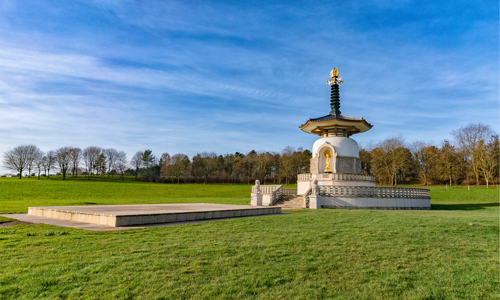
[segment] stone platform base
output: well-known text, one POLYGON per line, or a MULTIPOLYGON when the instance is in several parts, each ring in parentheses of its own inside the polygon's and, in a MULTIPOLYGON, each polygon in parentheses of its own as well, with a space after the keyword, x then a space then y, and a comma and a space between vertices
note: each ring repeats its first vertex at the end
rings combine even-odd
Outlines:
POLYGON ((192 203, 188 204, 162 204, 140 205, 113 205, 91 206, 58 206, 36 207, 29 207, 28 211, 28 215, 49 218, 59 220, 87 223, 114 227, 118 227, 147 224, 156 224, 203 220, 262 215, 281 213, 281 207, 254 207, 242 205, 230 205, 199 203, 192 203))
POLYGON ((371 207, 367 207, 347 206, 334 206, 322 205, 321 208, 341 209, 360 209, 379 210, 431 210, 431 207, 377 207, 379 206, 371 207))
POLYGON ((431 200, 423 198, 397 198, 387 197, 383 198, 373 197, 347 197, 343 196, 337 197, 333 196, 320 196, 320 204, 322 208, 335 208, 358 209, 372 209, 395 210, 427 210, 431 209, 431 200))

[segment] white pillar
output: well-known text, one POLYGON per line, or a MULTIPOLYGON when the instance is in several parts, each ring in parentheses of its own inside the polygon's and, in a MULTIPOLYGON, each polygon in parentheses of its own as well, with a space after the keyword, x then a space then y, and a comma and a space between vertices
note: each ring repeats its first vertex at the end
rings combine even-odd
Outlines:
POLYGON ((262 206, 262 194, 260 193, 255 193, 257 194, 252 193, 251 196, 251 206, 262 206))
POLYGON ((309 208, 312 209, 320 209, 321 207, 321 196, 312 194, 314 195, 309 196, 309 208))

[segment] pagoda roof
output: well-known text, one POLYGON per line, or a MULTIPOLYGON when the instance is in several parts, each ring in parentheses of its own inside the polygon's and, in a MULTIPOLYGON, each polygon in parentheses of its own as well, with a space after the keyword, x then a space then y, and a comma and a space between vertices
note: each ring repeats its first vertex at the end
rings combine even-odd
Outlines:
POLYGON ((363 120, 365 119, 361 118, 358 118, 349 116, 342 114, 328 114, 328 115, 318 118, 309 119, 308 122, 316 122, 332 120, 336 119, 343 120, 364 121, 363 120))
POLYGON ((335 134, 339 131, 345 132, 345 134, 350 135, 364 132, 374 127, 363 118, 358 118, 345 115, 341 114, 328 114, 328 115, 318 118, 309 119, 307 122, 299 127, 303 131, 312 134, 320 135, 321 136, 329 132, 335 133, 335 134))
POLYGON ((365 119, 353 117, 341 114, 340 109, 340 98, 339 87, 344 81, 338 77, 340 72, 335 67, 330 74, 332 78, 327 81, 327 84, 331 86, 330 101, 330 114, 322 117, 310 119, 298 128, 307 133, 314 134, 324 137, 332 136, 348 137, 351 135, 364 132, 372 128, 372 125, 368 123, 365 119))

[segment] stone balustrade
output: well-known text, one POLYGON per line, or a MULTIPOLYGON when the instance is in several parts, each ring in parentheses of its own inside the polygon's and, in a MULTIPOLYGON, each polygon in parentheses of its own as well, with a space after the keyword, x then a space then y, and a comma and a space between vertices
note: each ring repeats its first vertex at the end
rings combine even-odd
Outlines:
POLYGON ((321 196, 334 197, 364 197, 387 198, 401 198, 424 199, 430 199, 430 190, 426 189, 417 188, 395 187, 386 187, 356 186, 319 186, 319 193, 321 196))
POLYGON ((310 198, 309 198, 312 194, 312 188, 310 188, 304 193, 303 198, 303 208, 308 208, 309 206, 309 204, 310 198))
POLYGON ((311 177, 311 174, 309 173, 304 173, 302 174, 298 174, 297 181, 309 181, 311 177))
MULTIPOLYGON (((371 175, 367 175, 351 173, 333 173, 331 174, 320 174, 323 176, 327 175, 329 179, 330 178, 335 181, 360 181, 375 182, 375 177, 371 175)), ((310 181, 311 179, 311 174, 307 173, 303 173, 305 174, 299 174, 298 177, 298 181, 301 182, 306 181, 310 181)), ((327 178, 323 178, 321 179, 325 179, 327 178)))
MULTIPOLYGON (((284 190, 282 185, 259 185, 260 193, 263 197, 263 205, 267 205, 271 206, 275 204, 276 202, 282 198, 284 194, 284 190)), ((252 194, 258 194, 257 187, 258 186, 252 186, 252 194)))
POLYGON ((274 191, 273 192, 271 195, 270 206, 275 205, 282 197, 284 192, 283 191, 283 186, 279 186, 279 188, 274 191))
MULTIPOLYGON (((281 188, 282 190, 284 186, 280 185, 260 185, 260 193, 264 195, 272 194, 272 193, 281 188)), ((257 193, 257 186, 252 186, 252 193, 257 193)))

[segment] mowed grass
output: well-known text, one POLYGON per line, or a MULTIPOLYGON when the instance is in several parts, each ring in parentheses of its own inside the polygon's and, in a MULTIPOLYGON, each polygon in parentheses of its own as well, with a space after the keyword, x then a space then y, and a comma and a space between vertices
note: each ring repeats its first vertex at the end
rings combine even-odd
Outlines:
MULTIPOLYGON (((127 177, 125 182, 116 177, 98 176, 88 180, 83 176, 76 178, 68 177, 66 181, 61 180, 61 176, 54 176, 49 179, 43 178, 39 180, 35 177, 22 179, 14 178, 0 178, 0 213, 26 213, 29 206, 91 205, 143 204, 170 203, 195 203, 202 202, 206 203, 237 204, 241 205, 250 204, 251 185, 237 184, 166 184, 139 182, 127 177)), ((291 185, 287 187, 295 187, 291 185)))
MULTIPOLYGON (((41 224, 12 226, 0 229, 0 298, 133 299, 350 299, 499 299, 499 194, 496 188, 472 187, 469 193, 466 187, 431 187, 433 211, 332 210, 298 210, 286 215, 235 219, 213 222, 108 232, 94 232, 41 224)), ((106 183, 119 195, 119 200, 109 199, 114 197, 101 182, 87 182, 87 192, 103 191, 106 195, 93 198, 98 204, 151 203, 181 199, 184 193, 199 203, 212 198, 214 202, 246 204, 249 198, 249 187, 245 185, 168 185, 149 183, 106 183), (178 197, 162 196, 162 192, 178 197)), ((34 180, 26 180, 25 187, 30 190, 16 200, 13 196, 4 200, 4 195, 16 195, 16 191, 4 191, 4 185, 18 191, 22 188, 15 184, 5 185, 13 179, 0 180, 0 213, 5 213, 3 203, 11 203, 11 211, 20 212, 35 204, 17 203, 22 199, 48 205, 68 205, 89 200, 84 193, 68 199, 69 191, 77 187, 78 182, 46 182, 47 188, 30 186, 34 180)))

